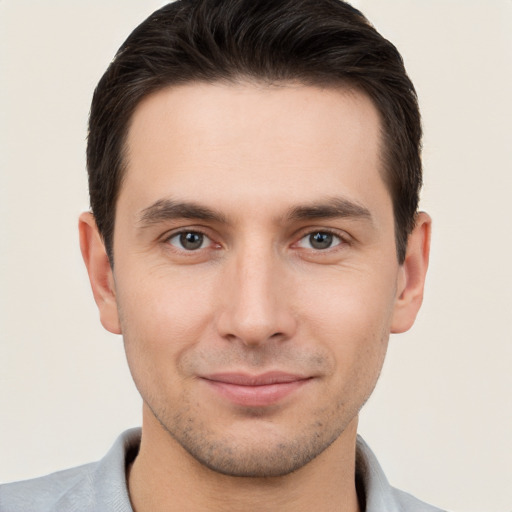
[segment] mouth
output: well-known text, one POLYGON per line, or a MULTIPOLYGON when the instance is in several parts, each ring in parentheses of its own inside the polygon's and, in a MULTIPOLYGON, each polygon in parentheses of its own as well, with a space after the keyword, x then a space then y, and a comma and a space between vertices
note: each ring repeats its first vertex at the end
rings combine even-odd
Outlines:
POLYGON ((221 373, 200 377, 213 391, 225 399, 236 405, 248 407, 263 407, 275 404, 297 391, 312 380, 312 377, 306 377, 283 372, 278 372, 274 371, 258 375, 253 375, 242 373, 221 373))

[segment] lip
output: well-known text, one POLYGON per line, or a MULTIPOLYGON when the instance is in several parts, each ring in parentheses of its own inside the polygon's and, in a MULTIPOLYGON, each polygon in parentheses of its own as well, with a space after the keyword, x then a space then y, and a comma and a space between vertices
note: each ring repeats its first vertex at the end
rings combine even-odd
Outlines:
POLYGON ((310 381, 312 377, 306 377, 289 373, 276 371, 273 371, 258 375, 253 375, 242 373, 219 373, 201 377, 204 382, 214 391, 219 394, 224 398, 237 405, 248 407, 263 407, 275 404, 291 394, 297 391, 310 381))

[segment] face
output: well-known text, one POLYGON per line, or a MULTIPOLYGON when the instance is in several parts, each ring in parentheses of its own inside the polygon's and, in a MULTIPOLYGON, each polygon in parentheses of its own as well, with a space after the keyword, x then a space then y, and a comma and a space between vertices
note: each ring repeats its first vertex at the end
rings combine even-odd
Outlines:
POLYGON ((145 423, 161 425, 172 439, 206 467, 230 475, 275 476, 294 471, 322 453, 356 422, 357 413, 373 389, 382 365, 390 331, 395 330, 407 277, 396 256, 392 201, 381 176, 379 116, 371 101, 361 93, 289 84, 270 86, 247 84, 193 84, 165 89, 145 99, 135 111, 128 137, 127 173, 121 189, 116 212, 111 305, 99 305, 106 328, 123 334, 129 366, 145 404, 145 423))

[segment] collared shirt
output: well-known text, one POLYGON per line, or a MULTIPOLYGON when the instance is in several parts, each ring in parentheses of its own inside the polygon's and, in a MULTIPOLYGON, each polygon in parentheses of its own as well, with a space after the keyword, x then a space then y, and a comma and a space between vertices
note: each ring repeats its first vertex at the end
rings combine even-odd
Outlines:
MULTIPOLYGON (((123 433, 116 441, 105 457, 99 461, 34 479, 0 486, 0 512, 133 512, 128 493, 126 478, 126 467, 136 456, 140 441, 140 429, 132 429, 123 433)), ((356 477, 360 498, 364 503, 364 512, 442 512, 441 510, 426 504, 409 495, 390 486, 375 456, 366 443, 358 436, 357 442, 356 477)))

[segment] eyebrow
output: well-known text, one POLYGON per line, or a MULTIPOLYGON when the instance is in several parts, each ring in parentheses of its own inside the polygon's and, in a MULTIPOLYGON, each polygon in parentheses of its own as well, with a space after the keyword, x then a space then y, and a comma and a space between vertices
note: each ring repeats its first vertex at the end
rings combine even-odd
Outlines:
POLYGON ((227 223, 226 217, 221 213, 201 205, 196 204, 192 202, 182 202, 169 199, 160 199, 150 206, 142 210, 139 217, 139 224, 143 227, 147 227, 157 223, 169 220, 182 218, 183 219, 194 219, 212 221, 216 221, 220 223, 227 223))
POLYGON ((287 216, 289 221, 299 221, 317 219, 340 218, 349 218, 362 219, 372 221, 372 217, 370 212, 366 207, 345 198, 337 197, 333 197, 325 201, 302 206, 298 206, 291 209, 287 216))
MULTIPOLYGON (((171 199, 161 199, 141 211, 138 222, 143 228, 162 222, 175 219, 191 219, 211 221, 226 224, 228 223, 226 216, 219 212, 204 206, 191 202, 176 201, 171 199)), ((321 202, 298 206, 291 208, 285 217, 288 221, 293 222, 317 219, 340 218, 351 218, 372 220, 371 212, 365 207, 346 198, 334 197, 321 202)))

